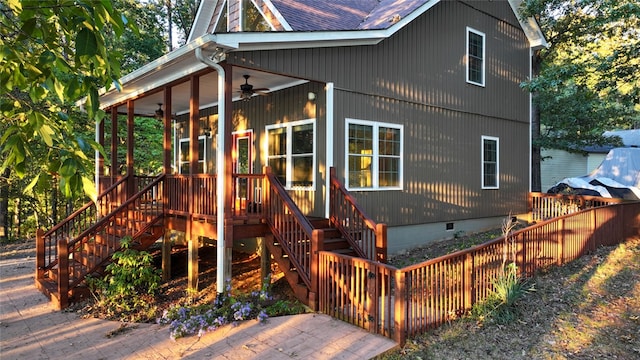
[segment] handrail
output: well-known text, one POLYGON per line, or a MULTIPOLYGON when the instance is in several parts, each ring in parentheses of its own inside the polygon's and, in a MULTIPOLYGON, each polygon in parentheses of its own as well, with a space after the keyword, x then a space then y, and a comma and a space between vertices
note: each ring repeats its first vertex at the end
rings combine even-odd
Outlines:
POLYGON ((386 262, 386 226, 383 224, 377 224, 372 218, 367 215, 354 198, 337 178, 335 168, 331 167, 330 172, 331 182, 330 189, 330 222, 339 230, 343 237, 347 240, 359 257, 386 262))
POLYGON ((75 238, 69 243, 69 247, 73 246, 78 242, 84 237, 91 233, 93 228, 98 228, 102 225, 110 221, 123 210, 127 208, 141 197, 147 192, 164 180, 165 175, 161 175, 146 186, 134 196, 130 198, 109 214, 101 219, 88 229, 83 232, 75 238))
POLYGON ((300 277, 310 290, 312 287, 312 263, 313 259, 311 245, 314 229, 311 223, 302 213, 273 173, 267 166, 265 175, 270 185, 269 187, 271 191, 268 197, 268 204, 265 210, 266 214, 266 220, 272 232, 278 239, 283 249, 297 270, 300 277))
POLYGON ((528 211, 531 217, 530 221, 539 221, 575 212, 583 209, 600 206, 622 203, 628 200, 616 198, 606 198, 597 196, 581 195, 555 194, 550 194, 535 192, 531 192, 528 196, 528 211))
MULTIPOLYGON (((147 186, 135 196, 131 198, 119 206, 115 210, 104 216, 97 221, 87 221, 88 226, 77 235, 73 235, 68 233, 62 235, 62 238, 57 237, 48 241, 50 243, 47 247, 47 234, 51 237, 50 232, 48 232, 43 236, 42 240, 44 243, 44 255, 45 259, 39 262, 43 268, 39 270, 47 270, 53 268, 58 262, 58 257, 56 257, 51 248, 56 246, 56 244, 50 244, 55 241, 65 240, 69 249, 70 249, 94 229, 97 228, 111 220, 116 214, 129 204, 133 203, 137 199, 145 192, 149 189, 153 188, 160 181, 165 177, 162 175, 147 186), (74 236, 72 240, 69 240, 70 236, 74 236), (49 261, 47 262, 47 257, 49 261)), ((121 182, 119 181, 108 189, 113 190, 121 182)), ((103 194, 107 194, 106 190, 103 194)))
POLYGON ((57 224, 44 234, 45 237, 49 235, 53 232, 57 230, 65 224, 70 221, 74 218, 78 216, 78 214, 84 211, 91 206, 98 203, 111 192, 128 179, 128 176, 125 176, 113 184, 98 196, 96 203, 92 201, 86 203, 80 208, 59 223, 57 224))

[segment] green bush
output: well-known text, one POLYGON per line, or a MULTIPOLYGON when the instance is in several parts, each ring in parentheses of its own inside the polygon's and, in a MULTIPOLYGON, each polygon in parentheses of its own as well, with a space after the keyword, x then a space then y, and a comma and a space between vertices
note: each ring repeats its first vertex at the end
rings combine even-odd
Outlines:
POLYGON ((96 300, 95 309, 107 314, 108 318, 124 321, 150 321, 155 319, 156 315, 155 296, 161 279, 159 270, 155 269, 152 256, 148 253, 130 248, 131 238, 127 237, 121 240, 121 250, 112 255, 112 262, 106 268, 107 275, 103 278, 88 278, 87 282, 96 300))

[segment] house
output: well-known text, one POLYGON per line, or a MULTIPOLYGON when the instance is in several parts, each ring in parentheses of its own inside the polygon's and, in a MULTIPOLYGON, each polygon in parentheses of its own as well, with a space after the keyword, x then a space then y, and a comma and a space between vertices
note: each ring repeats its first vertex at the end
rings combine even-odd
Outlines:
MULTIPOLYGON (((136 215, 140 208, 152 209, 139 217, 147 226, 135 229, 153 239, 172 229, 186 234, 189 247, 190 285, 197 286, 197 237, 216 239, 219 253, 218 289, 230 272, 228 262, 232 243, 254 237, 266 242, 276 260, 285 255, 293 263, 280 266, 296 270, 307 289, 299 293, 311 303, 315 295, 313 255, 320 245, 329 250, 329 238, 346 238, 355 255, 381 260, 391 253, 435 239, 453 237, 456 232, 485 228, 499 223, 505 215, 526 213, 530 178, 530 96, 518 86, 531 75, 531 50, 547 45, 536 22, 516 15, 521 1, 374 0, 329 2, 306 0, 202 0, 187 44, 121 78, 122 89, 112 89, 101 95, 101 105, 111 116, 97 126, 98 140, 105 143, 105 124, 115 134, 118 115, 128 117, 126 174, 133 174, 134 116, 157 117, 164 127, 163 175, 151 182, 139 177, 123 182, 122 174, 106 169, 104 158, 97 158, 101 190, 110 190, 109 202, 119 201, 118 211, 136 215), (274 242, 286 247, 283 251, 273 247, 274 242), (322 229, 340 230, 336 236, 322 229)), ((114 136, 104 145, 116 165, 119 144, 114 136)), ((95 237, 114 238, 105 219, 95 237)), ((117 223, 127 216, 116 217, 113 207, 104 210, 117 223)))
MULTIPOLYGON (((541 190, 545 192, 566 178, 582 177, 588 175, 602 163, 613 146, 591 146, 581 149, 586 153, 571 153, 563 150, 551 149, 543 149, 541 153, 544 160, 541 163, 541 190)), ((621 138, 624 147, 640 147, 640 130, 634 129, 632 130, 616 130, 604 132, 603 136, 617 136, 621 138)))

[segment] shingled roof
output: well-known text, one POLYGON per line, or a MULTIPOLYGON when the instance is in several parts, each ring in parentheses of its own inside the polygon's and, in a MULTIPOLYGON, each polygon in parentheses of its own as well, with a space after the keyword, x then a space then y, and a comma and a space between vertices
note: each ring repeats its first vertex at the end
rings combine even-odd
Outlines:
POLYGON ((318 31, 359 30, 386 29, 428 1, 428 0, 347 0, 337 2, 328 2, 313 0, 270 0, 294 31, 318 31))

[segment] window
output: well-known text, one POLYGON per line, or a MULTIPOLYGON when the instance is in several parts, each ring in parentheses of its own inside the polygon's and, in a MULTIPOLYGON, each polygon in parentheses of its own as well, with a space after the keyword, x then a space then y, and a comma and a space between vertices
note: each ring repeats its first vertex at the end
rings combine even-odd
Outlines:
POLYGON ((263 32, 268 31, 272 31, 272 27, 265 19, 263 14, 260 10, 252 0, 242 0, 242 10, 241 14, 242 18, 241 22, 242 24, 242 31, 258 31, 263 32))
POLYGON ((312 120, 304 120, 283 124, 271 125, 266 127, 268 147, 267 163, 283 185, 288 189, 295 188, 313 190, 315 178, 315 122, 312 120))
MULTIPOLYGON (((179 162, 179 174, 189 174, 190 160, 190 138, 182 138, 179 142, 179 152, 178 156, 179 162)), ((203 135, 199 136, 198 163, 198 168, 196 173, 206 173, 207 169, 207 162, 206 141, 207 137, 203 135)))
POLYGON ((495 189, 499 188, 499 139, 495 137, 482 136, 482 147, 481 151, 482 157, 482 189, 495 189))
POLYGON ((402 168, 403 164, 402 157, 403 127, 399 125, 347 119, 347 129, 345 141, 348 145, 346 162, 347 166, 347 188, 359 190, 402 189, 402 168))
POLYGON ((485 34, 467 27, 467 64, 466 81, 473 84, 483 86, 485 85, 485 34))

